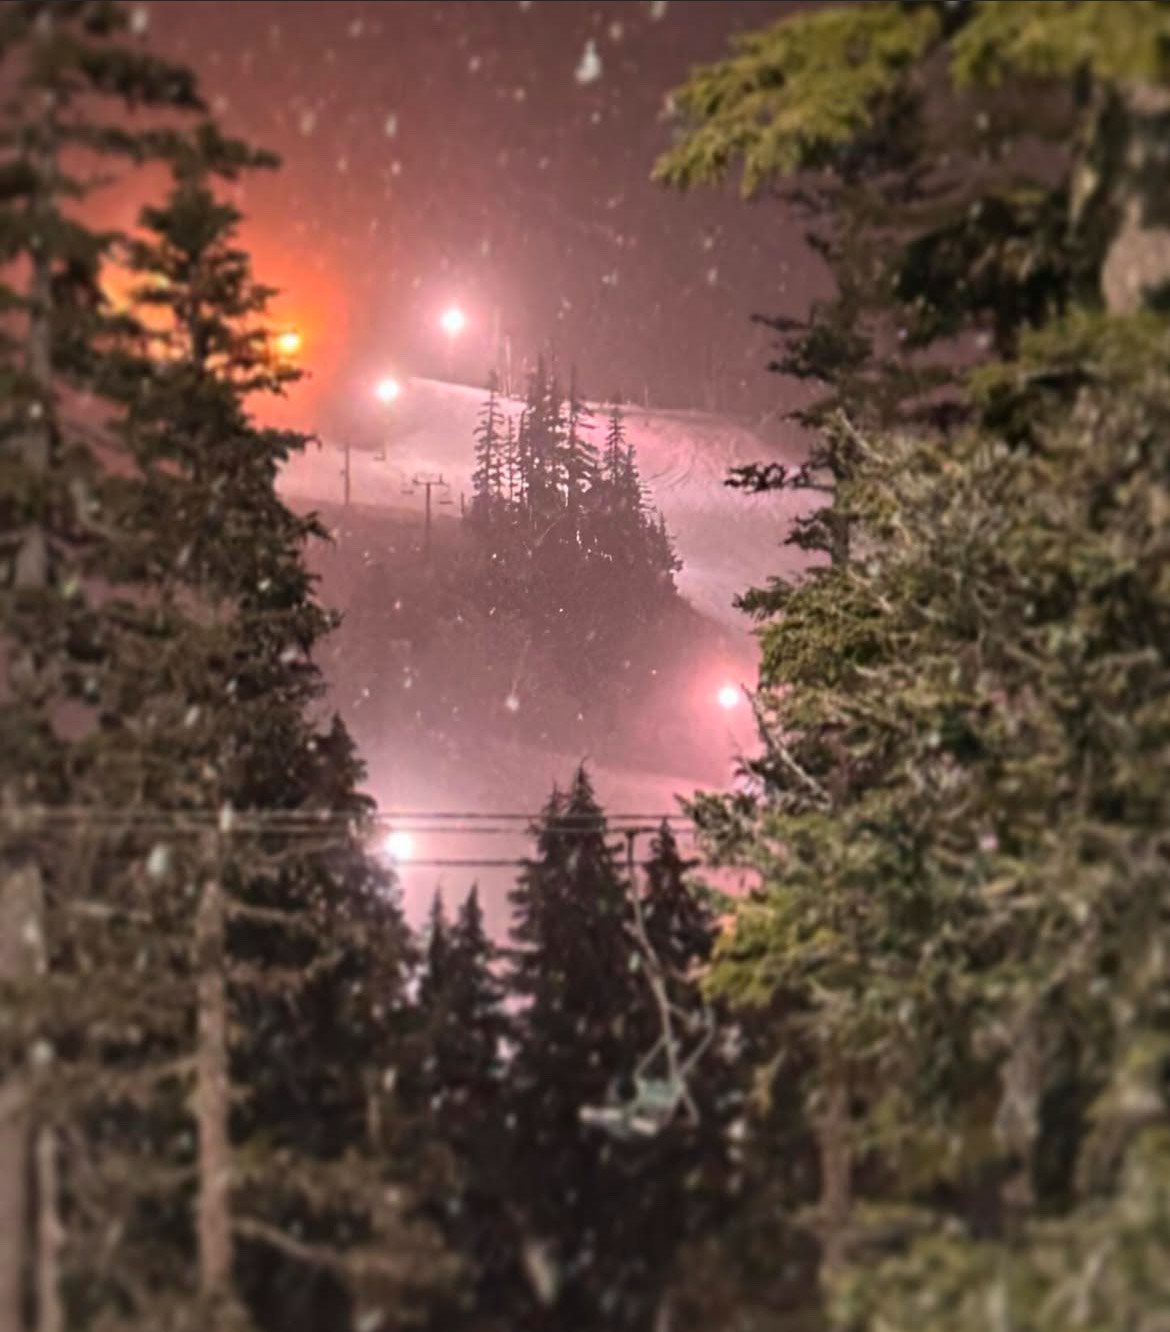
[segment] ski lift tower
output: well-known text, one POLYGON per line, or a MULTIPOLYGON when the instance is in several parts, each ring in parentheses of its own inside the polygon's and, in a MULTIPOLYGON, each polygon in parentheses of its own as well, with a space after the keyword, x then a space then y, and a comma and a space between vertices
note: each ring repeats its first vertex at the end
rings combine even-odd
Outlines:
POLYGON ((420 473, 412 477, 412 487, 425 489, 424 561, 430 563, 432 544, 432 491, 437 487, 440 492, 438 503, 442 506, 452 506, 454 502, 450 494, 450 487, 441 474, 420 473))

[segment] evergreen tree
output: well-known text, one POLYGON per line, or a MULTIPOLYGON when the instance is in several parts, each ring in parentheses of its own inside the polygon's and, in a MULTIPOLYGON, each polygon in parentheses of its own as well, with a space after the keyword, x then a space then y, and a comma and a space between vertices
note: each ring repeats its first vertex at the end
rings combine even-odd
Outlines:
POLYGON ((435 891, 428 919, 423 970, 420 977, 418 1001, 421 1012, 428 1017, 437 1016, 441 1026, 446 1024, 448 999, 452 976, 452 965, 449 929, 441 892, 435 891))
POLYGON ((683 979, 709 959, 715 936, 713 913, 688 882, 688 876, 698 865, 698 860, 684 860, 669 824, 664 822, 655 837, 650 860, 643 866, 646 886, 643 896, 646 934, 652 949, 670 976, 683 979))
MULTIPOLYGON (((219 756, 207 804, 281 812, 295 831, 290 845, 247 844, 221 869, 231 912, 252 923, 247 931, 221 934, 222 1002, 251 1035, 230 1063, 238 1084, 247 1087, 252 1114, 210 1122, 227 1111, 200 1106, 200 1124, 222 1137, 223 1171, 246 1137, 263 1135, 270 1145, 267 1162, 254 1154, 246 1175, 253 1213, 240 1214, 241 1192, 224 1193, 218 1217, 209 1216, 206 1186, 200 1193, 202 1226, 226 1225, 252 1242, 258 1273, 271 1273, 270 1261, 314 1266, 314 1246, 287 1243, 285 1225, 320 1238, 319 1269, 351 1275, 371 1267, 370 1259, 344 1256, 349 1245, 375 1252, 386 1227, 402 1227, 397 1244, 411 1245, 411 1230, 384 1205, 378 1144, 364 1141, 364 1122, 351 1118, 354 1137, 329 1131, 324 1092, 362 1106, 366 1092, 360 1069, 340 1061, 321 996, 344 991, 356 961, 346 947, 378 948, 380 957, 356 964, 382 979, 367 990, 356 981, 371 1032, 390 1027, 403 980, 405 937, 362 850, 361 827, 370 803, 355 794, 361 772, 340 722, 321 734, 307 718, 323 687, 309 654, 333 621, 314 603, 302 545, 320 529, 286 509, 274 491, 278 466, 305 438, 256 428, 244 411, 245 394, 279 387, 292 373, 272 360, 262 318, 269 293, 252 280, 247 256, 233 244, 239 214, 213 196, 211 181, 275 163, 206 127, 174 148, 174 188, 165 206, 144 212, 145 237, 131 252, 136 272, 162 276, 139 295, 168 316, 173 356, 129 406, 129 432, 154 481, 152 527, 169 508, 175 564, 188 588, 212 613, 213 636, 196 638, 207 717, 202 739, 219 756), (318 838, 296 827, 297 820, 327 810, 332 825, 318 838), (363 919, 372 909, 387 928, 376 942, 363 919), (213 706, 218 690, 230 706, 213 706)), ((196 1098, 215 1093, 211 1078, 202 1081, 196 1098)), ((201 1174, 210 1172, 201 1144, 201 1174)), ((406 1291, 424 1274, 408 1275, 406 1291)))
POLYGON ((507 416, 502 451, 503 475, 503 490, 506 497, 510 515, 514 508, 522 503, 523 492, 520 471, 520 458, 515 426, 512 416, 507 416))
POLYGON ((673 575, 682 568, 682 561, 678 555, 666 525, 665 516, 659 511, 656 518, 648 524, 646 534, 648 563, 651 571, 661 581, 673 589, 673 575))
POLYGON ((494 370, 489 378, 488 395, 476 433, 476 466, 472 476, 473 494, 471 512, 473 520, 492 527, 499 518, 506 487, 505 480, 505 441, 498 399, 498 380, 494 370))
POLYGON ((425 965, 420 984, 422 1078, 419 1083, 433 1125, 451 1155, 451 1166, 441 1193, 431 1194, 430 1206, 451 1247, 465 1260, 471 1272, 465 1292, 477 1319, 508 1312, 515 1297, 516 1272, 514 1223, 504 1204, 510 1195, 503 1075, 503 1044, 506 1028, 502 988, 495 974, 496 952, 485 932, 477 891, 474 887, 449 926, 437 895, 432 909, 425 965))
MULTIPOLYGON (((1068 54, 1097 20, 1084 5, 1008 9, 994 4, 887 3, 836 7, 790 18, 744 38, 730 58, 699 70, 673 98, 687 129, 655 169, 659 179, 685 188, 717 179, 741 162, 745 195, 772 181, 811 222, 808 244, 827 262, 837 289, 829 299, 814 302, 807 318, 764 319, 782 339, 774 371, 822 387, 822 396, 793 415, 816 430, 805 465, 755 464, 734 470, 729 483, 751 490, 790 489, 809 494, 814 508, 790 533, 790 543, 840 562, 850 557, 849 515, 838 498, 857 462, 857 440, 848 427, 881 428, 916 419, 952 426, 966 411, 956 377, 971 356, 1012 355, 1021 331, 1058 314, 1073 301, 1096 300, 1106 252, 1132 234, 1107 202, 1123 162, 1151 138, 1157 114, 1097 85, 1084 118, 1067 90, 1035 79, 1071 69, 1068 54), (1002 51, 1008 51, 1029 84, 998 78, 1002 51), (950 79, 933 77, 940 65, 949 66, 950 79), (959 352, 952 339, 970 333, 959 352)), ((1105 47, 1094 59, 1104 69, 1158 17, 1140 9, 1099 23, 1105 47)), ((1130 192, 1149 191, 1130 176, 1130 192)))
POLYGON ((451 1002, 455 1018, 454 1027, 459 1043, 447 1065, 453 1072, 448 1082, 464 1089, 464 1099, 472 1110, 481 1105, 501 1072, 502 1046, 506 1026, 502 1009, 502 987, 495 974, 496 950, 487 935, 477 890, 474 886, 461 907, 451 932, 453 975, 451 1002))
MULTIPOLYGON (((731 1124, 742 1114, 744 1077, 735 1043, 726 1041, 719 1016, 708 1005, 700 989, 700 975, 710 959, 715 937, 714 915, 689 876, 697 862, 684 860, 669 825, 664 823, 653 838, 650 857, 642 866, 641 883, 632 886, 639 894, 646 949, 641 965, 643 1062, 656 1042, 669 1038, 677 1045, 674 1059, 685 1100, 655 1136, 623 1151, 626 1179, 622 1214, 613 1221, 627 1255, 623 1273, 630 1326, 675 1320, 688 1304, 689 1267, 694 1255, 717 1241, 731 1214, 739 1183, 728 1134, 731 1124), (662 988, 656 993, 647 981, 656 972, 662 988), (670 1004, 668 1029, 662 1011, 662 1003, 670 1004)), ((671 1066, 663 1051, 652 1064, 643 1064, 645 1078, 669 1079, 671 1066)))
POLYGON ((564 449, 564 475, 569 528, 574 545, 581 545, 582 512, 597 481, 598 458, 596 449, 587 436, 591 428, 591 413, 587 403, 579 396, 575 368, 571 375, 564 449))
POLYGON ((141 1325, 244 1325, 243 1300, 263 1325, 289 1326, 293 1308, 334 1321, 365 1297, 407 1304, 426 1267, 405 1273, 380 1258, 375 1236, 393 1232, 442 1266, 426 1231, 413 1231, 384 1199, 396 1167, 369 1127, 375 1108, 355 1052, 388 1055, 400 1006, 407 941, 386 881, 363 852, 369 803, 355 793, 362 772, 339 722, 321 731, 307 717, 322 685, 309 653, 332 621, 313 601, 301 547, 315 527, 286 511, 274 492, 277 466, 302 439, 257 428, 244 409, 244 395, 280 386, 291 372, 272 363, 262 319, 267 293, 252 281, 247 256, 232 243, 238 214, 215 199, 209 181, 270 162, 205 125, 192 139, 168 131, 156 139, 171 158, 175 183, 165 205, 145 209, 141 236, 127 248, 152 316, 111 374, 111 392, 126 400, 118 434, 138 471, 109 478, 104 495, 125 536, 114 570, 138 595, 110 605, 119 625, 115 666, 103 696, 102 730, 78 766, 88 794, 109 806, 148 812, 114 828, 96 849, 93 907, 115 927, 74 924, 62 937, 61 980, 45 997, 43 1028, 63 1054, 60 1105, 71 1126, 69 1276, 81 1317, 113 1312, 141 1325), (336 1018, 345 1012, 362 1025, 361 1039, 337 1039, 336 1018), (79 993, 70 970, 83 972, 85 1003, 69 1007, 64 996, 79 993), (119 1220, 111 1250, 109 1207, 119 1220))
POLYGON ((574 1327, 596 1318, 610 1275, 601 1259, 615 1204, 613 1176, 605 1167, 612 1154, 606 1141, 581 1123, 581 1108, 606 1102, 616 1079, 629 1071, 640 995, 631 962, 630 905, 588 777, 581 769, 567 793, 554 792, 535 831, 536 855, 526 866, 511 897, 514 912, 509 990, 521 1006, 515 1021, 515 1052, 509 1075, 512 1205, 522 1228, 522 1255, 533 1290, 552 1327, 574 1327))
POLYGON ((611 407, 607 423, 601 479, 609 486, 616 489, 620 481, 627 444, 624 417, 619 403, 615 401, 611 407))
POLYGON ((0 59, 5 85, 0 162, 4 328, 0 338, 0 641, 4 678, 0 703, 0 804, 5 814, 0 856, 0 1005, 17 1020, 5 1030, 0 1066, 0 1324, 22 1326, 25 1283, 36 1246, 36 1313, 45 1329, 62 1324, 58 1191, 59 1120, 43 1087, 34 1104, 25 1051, 52 1047, 37 1038, 36 996, 28 988, 57 965, 58 906, 75 885, 69 872, 71 852, 83 838, 62 813, 53 828, 36 828, 26 806, 85 807, 89 794, 73 775, 75 746, 61 722, 69 710, 82 731, 102 699, 116 626, 92 593, 92 578, 110 579, 110 559, 118 538, 102 510, 103 458, 77 404, 88 396, 99 404, 105 389, 105 350, 114 322, 98 287, 97 272, 115 237, 87 226, 75 213, 93 186, 71 172, 79 148, 106 164, 148 156, 150 144, 126 113, 129 108, 194 109, 199 101, 189 72, 143 53, 124 39, 128 16, 113 3, 19 3, 0 12, 0 59), (28 1193, 34 1136, 39 1220, 34 1239, 28 1193))
POLYGON ((520 423, 519 444, 521 479, 520 489, 528 528, 539 538, 564 512, 563 442, 565 426, 561 393, 555 373, 541 356, 529 379, 525 407, 520 423))
MULTIPOLYGON (((809 145, 846 147, 878 128, 891 98, 937 54, 958 81, 987 81, 1041 106, 1045 88, 1080 116, 1075 163, 1048 202, 1061 207, 1066 285, 1051 301, 1023 295, 993 340, 1004 358, 965 382, 963 433, 847 431, 854 454, 835 499, 865 553, 790 585, 778 581, 753 602, 764 620, 761 713, 765 757, 754 769, 754 792, 698 806, 714 845, 763 869, 764 890, 742 910, 717 964, 717 988, 739 1001, 783 1004, 776 1057, 799 1068, 821 1155, 820 1205, 809 1221, 820 1238, 833 1327, 903 1329, 986 1327, 988 1318, 1035 1329, 1150 1324, 1166 1303, 1150 1260, 1166 1243, 1165 969, 1149 961, 1167 946, 1153 879, 1163 790, 1164 557, 1148 497, 1161 491, 1166 414, 1164 289, 1170 254, 1156 205, 1165 177, 1142 171, 1165 115, 1163 5, 853 6, 785 22, 749 41, 778 120, 732 145, 718 97, 707 154, 766 153, 772 169, 795 170, 809 145), (831 97, 809 64, 776 77, 772 57, 819 50, 833 22, 852 32, 856 57, 831 97), (866 24, 886 24, 882 41, 856 44, 866 24), (1141 244, 1131 224, 1141 214, 1149 225, 1141 244)), ((1045 210, 1028 222, 1019 210, 990 216, 998 237, 951 233, 908 252, 936 284, 947 263, 964 319, 986 298, 984 259, 1008 258, 1028 278, 1030 246, 1049 246, 1045 210), (1006 227, 1020 228, 1014 244, 996 249, 1006 227)), ((953 317, 937 296, 931 318, 953 317)))

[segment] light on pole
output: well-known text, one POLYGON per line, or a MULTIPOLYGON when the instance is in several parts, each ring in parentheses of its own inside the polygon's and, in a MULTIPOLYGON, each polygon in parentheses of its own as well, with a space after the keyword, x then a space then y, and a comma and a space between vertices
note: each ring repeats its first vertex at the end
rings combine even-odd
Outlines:
POLYGON ((456 305, 450 305, 441 313, 439 324, 446 338, 445 370, 448 379, 453 377, 454 350, 456 341, 466 327, 467 319, 461 308, 456 305))
POLYGON ((290 328, 283 331, 277 335, 274 341, 276 350, 279 356, 287 360, 294 358, 300 353, 303 347, 303 338, 299 331, 290 328))
POLYGON ((391 375, 381 379, 375 387, 374 392, 378 400, 384 404, 389 404, 393 402, 401 395, 401 383, 391 375))
POLYGON ((384 848, 387 855, 392 861, 399 863, 408 861, 412 858, 414 850, 414 841, 410 833, 402 830, 394 830, 389 832, 384 841, 384 848))
POLYGON ((449 339, 453 340, 462 332, 466 325, 466 316, 459 307, 453 305, 445 309, 440 319, 440 326, 449 339))

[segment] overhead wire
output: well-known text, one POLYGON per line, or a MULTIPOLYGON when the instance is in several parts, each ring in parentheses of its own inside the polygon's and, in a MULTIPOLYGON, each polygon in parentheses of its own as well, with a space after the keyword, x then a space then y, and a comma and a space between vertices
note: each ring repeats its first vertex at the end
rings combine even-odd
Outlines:
MULTIPOLYGON (((551 819, 529 811, 380 811, 370 814, 330 810, 249 810, 194 808, 171 810, 148 807, 30 806, 0 808, 0 830, 26 835, 39 827, 48 832, 99 828, 107 834, 125 833, 154 836, 207 834, 273 836, 309 839, 342 835, 375 838, 384 832, 436 839, 455 837, 509 837, 518 839, 548 831, 566 837, 601 835, 605 838, 652 836, 666 826, 678 840, 691 841, 696 833, 686 816, 673 812, 620 814, 609 816, 564 814, 551 819)), ((523 857, 450 855, 398 856, 388 852, 387 859, 398 872, 450 869, 520 869, 532 862, 523 857)))

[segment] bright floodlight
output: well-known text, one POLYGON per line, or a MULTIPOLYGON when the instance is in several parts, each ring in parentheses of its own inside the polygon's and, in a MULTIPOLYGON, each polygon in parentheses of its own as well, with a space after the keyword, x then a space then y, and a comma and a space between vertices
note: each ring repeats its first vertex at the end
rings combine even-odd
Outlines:
POLYGON ((386 377, 379 381, 375 388, 375 394, 379 401, 386 403, 390 403, 397 399, 401 391, 401 386, 398 380, 392 377, 386 377))
POLYGON ((276 346, 279 353, 284 356, 289 357, 297 355, 302 348, 303 342, 301 334, 295 330, 290 329, 280 333, 276 340, 276 346))
POLYGON ((388 833, 384 845, 386 853, 393 861, 400 862, 410 860, 413 854, 413 837, 405 831, 396 830, 388 833))
POLYGON ((466 325, 466 318, 462 310, 456 306, 451 306, 444 311, 440 319, 440 325, 449 338, 453 338, 459 335, 466 325))
POLYGON ((723 709, 730 710, 738 706, 740 699, 740 692, 734 685, 726 684, 718 690, 717 701, 723 709))

